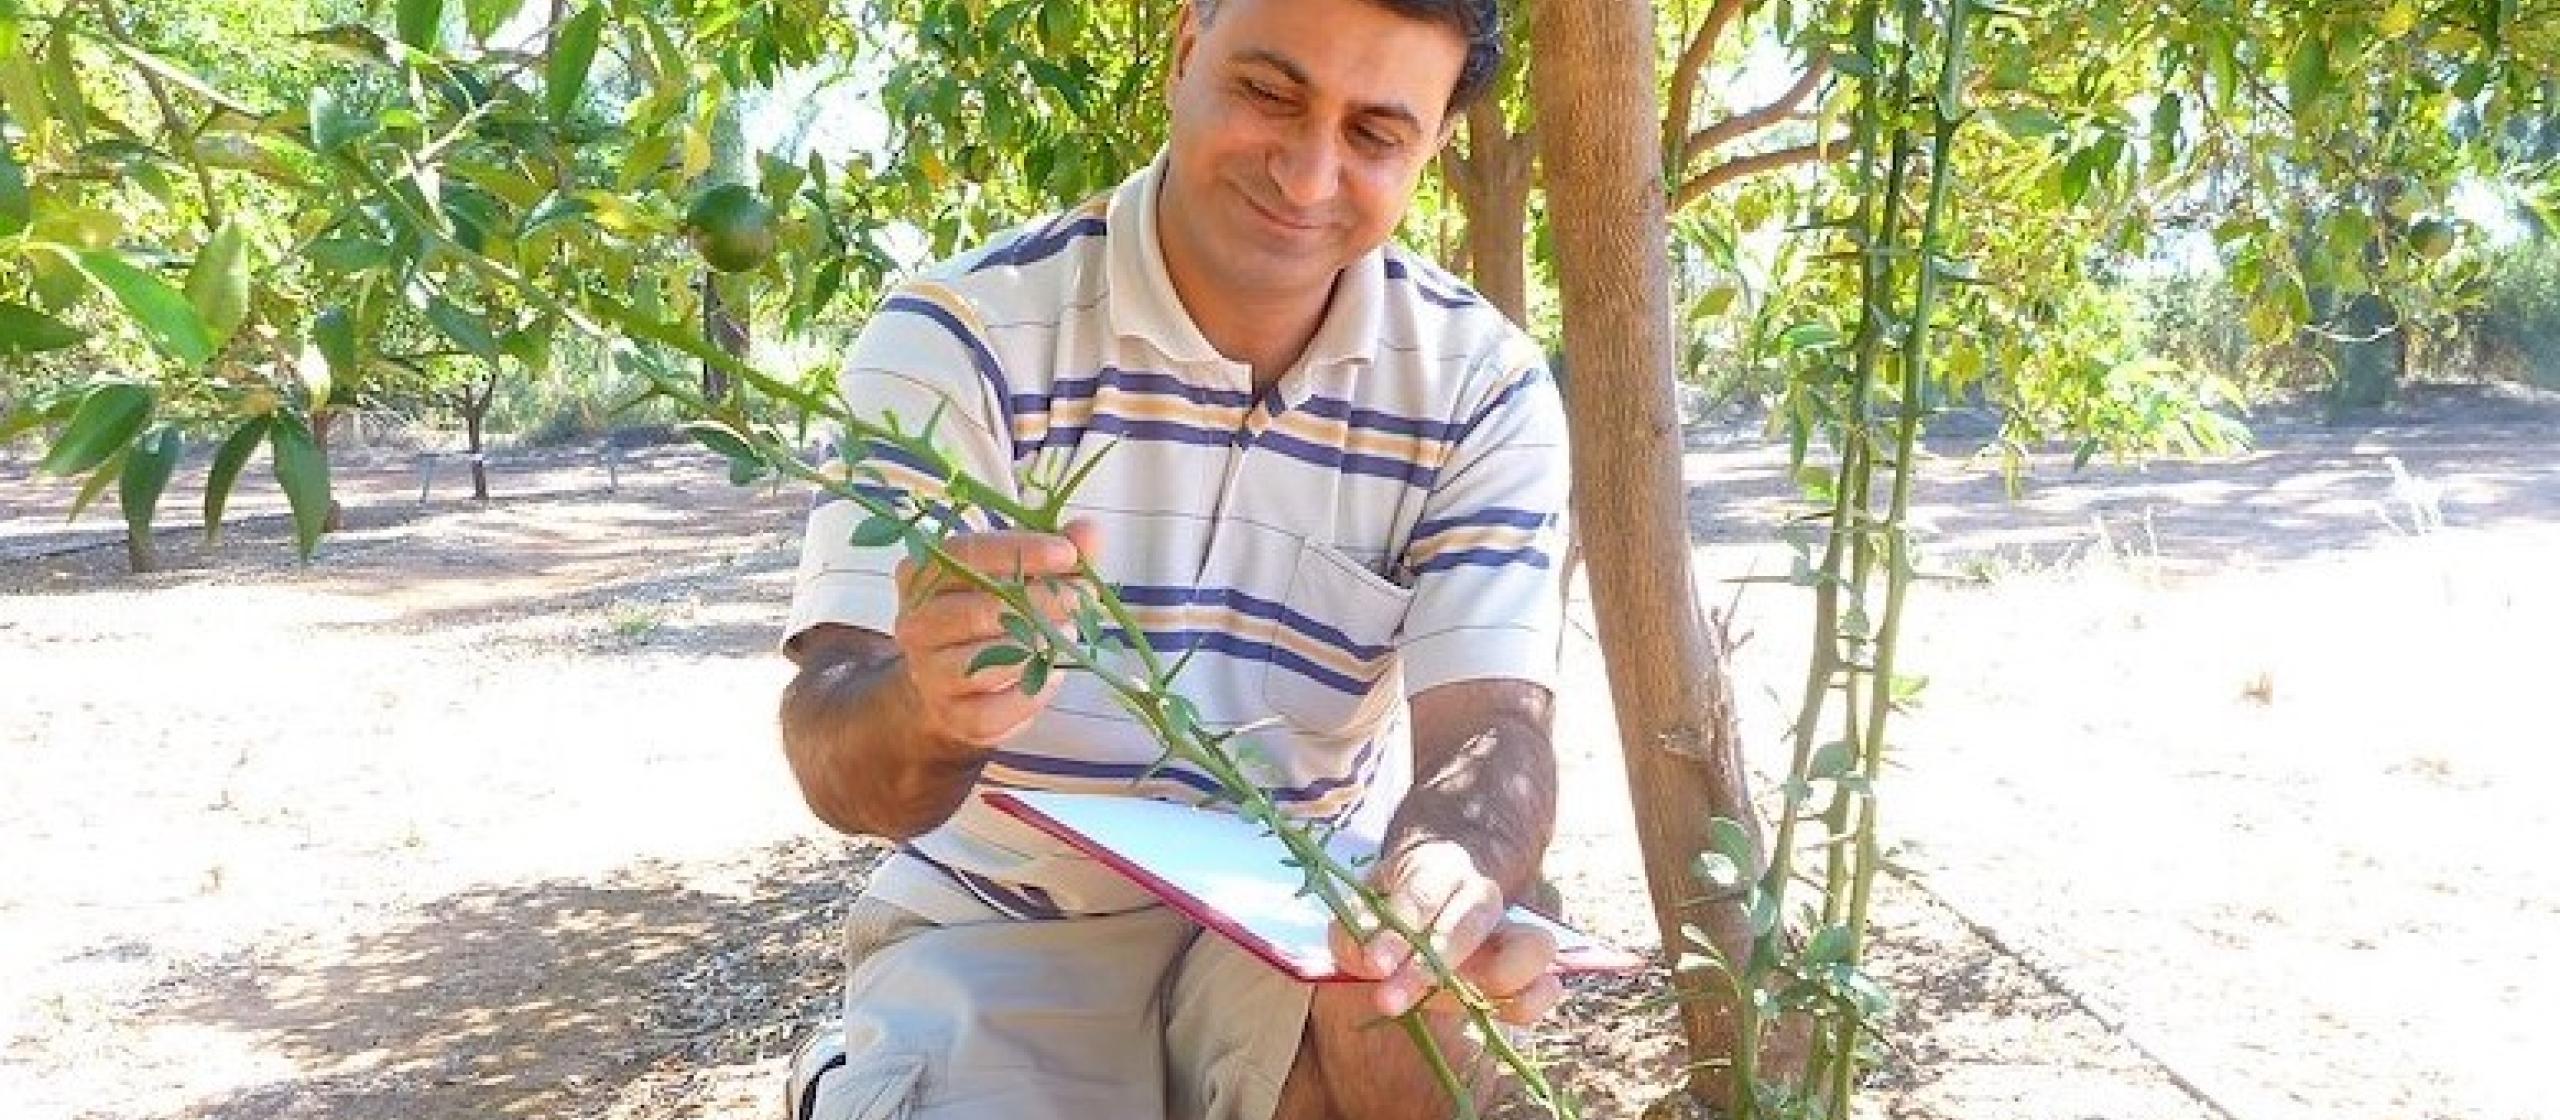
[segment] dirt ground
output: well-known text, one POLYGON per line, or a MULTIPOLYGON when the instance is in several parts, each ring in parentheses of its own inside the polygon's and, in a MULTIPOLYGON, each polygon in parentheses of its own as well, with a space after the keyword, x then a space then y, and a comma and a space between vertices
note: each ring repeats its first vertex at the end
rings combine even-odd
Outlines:
MULTIPOLYGON (((168 531, 165 574, 130 578, 107 521, 62 524, 66 491, 0 459, 0 1115, 36 1118, 575 1117, 748 1120, 774 1115, 782 1055, 834 1000, 834 921, 874 854, 815 825, 795 799, 768 727, 786 667, 772 651, 795 557, 799 496, 728 486, 704 456, 662 446, 605 457, 590 449, 497 457, 498 501, 475 504, 449 464, 423 504, 413 457, 376 449, 341 472, 350 523, 307 568, 290 560, 277 498, 255 490, 221 547, 168 531)), ((1919 490, 1937 580, 1916 597, 1907 662, 1932 682, 1901 731, 1883 809, 1899 863, 1881 903, 1879 963, 1900 998, 1891 1058, 1864 1102, 1873 1117, 2188 1120, 2552 1117, 2536 1076, 2560 979, 2560 873, 2551 869, 2556 737, 2540 695, 2560 621, 2560 400, 2468 389, 2420 395, 2356 429, 2264 416, 2257 450, 2223 462, 2039 469, 2023 499, 1951 447, 1919 490)), ((1567 813, 1551 865, 1575 921, 1630 943, 1651 943, 1598 651, 1586 614, 1571 643, 1562 727, 1567 813)), ((1673 1079, 1677 1056, 1646 979, 1585 982, 1544 1035, 1595 1118, 1631 1116, 1673 1079)), ((1735 577, 1785 571, 1783 456, 1756 439, 1702 432, 1688 460, 1697 563, 1720 607, 1735 577)), ((1738 599, 1738 679, 1756 762, 1780 759, 1778 710, 1801 674, 1803 603, 1756 584, 1738 599)))

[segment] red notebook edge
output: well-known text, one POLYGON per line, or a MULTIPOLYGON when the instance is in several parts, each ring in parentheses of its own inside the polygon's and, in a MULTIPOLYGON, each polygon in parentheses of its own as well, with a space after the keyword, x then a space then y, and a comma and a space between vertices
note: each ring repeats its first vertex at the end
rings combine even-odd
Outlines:
MULTIPOLYGON (((1360 978, 1343 973, 1328 960, 1313 972, 1306 962, 1297 961, 1264 938, 1150 870, 1003 790, 984 790, 978 795, 985 803, 1020 820, 1108 866, 1203 927, 1215 931, 1282 972, 1307 983, 1360 983, 1360 978)), ((1559 973, 1624 973, 1642 970, 1648 962, 1642 955, 1595 940, 1581 952, 1560 952, 1555 967, 1559 973)))
POLYGON ((1293 960, 1265 939, 1150 870, 1006 792, 986 790, 979 795, 988 804, 1073 847, 1123 875, 1203 927, 1215 931, 1282 972, 1308 983, 1344 983, 1358 980, 1327 965, 1324 971, 1311 974, 1300 961, 1293 960))

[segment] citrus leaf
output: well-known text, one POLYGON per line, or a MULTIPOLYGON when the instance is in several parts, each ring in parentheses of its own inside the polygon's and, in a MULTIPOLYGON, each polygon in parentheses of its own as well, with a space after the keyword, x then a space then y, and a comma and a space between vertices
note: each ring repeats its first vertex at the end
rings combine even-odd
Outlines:
POLYGON ((435 297, 425 311, 425 317, 442 333, 473 355, 493 365, 501 360, 501 352, 494 337, 480 318, 442 297, 435 297))
POLYGON ((0 236, 11 236, 25 229, 32 219, 32 203, 23 171, 6 141, 0 141, 0 236))
POLYGON ((76 522, 107 486, 120 478, 124 461, 130 450, 129 446, 121 447, 94 471, 78 492, 70 506, 65 521, 76 522))
POLYGON ((1710 845, 1712 850, 1725 856, 1739 866, 1747 867, 1756 862, 1756 853, 1748 831, 1731 818, 1717 817, 1710 820, 1710 845))
POLYGON ((331 307, 315 317, 312 328, 312 340, 327 363, 334 378, 343 380, 351 377, 358 370, 358 355, 356 331, 352 317, 343 307, 331 307))
POLYGON ((1020 664, 1030 660, 1030 652, 1022 647, 1011 645, 992 645, 982 650, 972 658, 964 675, 974 675, 985 669, 1020 664))
POLYGON ((179 432, 174 426, 162 425, 151 429, 135 443, 118 474, 119 508, 131 534, 138 538, 149 534, 159 500, 165 491, 184 444, 179 432))
POLYGON ((250 293, 250 276, 245 234, 238 219, 225 221, 208 239, 190 269, 184 293, 217 344, 227 339, 247 317, 250 293))
POLYGON ((279 413, 269 432, 275 477, 286 494, 294 519, 297 553, 308 561, 325 526, 330 498, 328 463, 302 420, 288 413, 279 413))
POLYGON ((208 472, 204 496, 204 524, 208 544, 218 543, 223 515, 230 495, 249 456, 266 437, 273 422, 271 416, 259 416, 234 431, 217 449, 208 472))
POLYGON ((760 461, 758 457, 748 441, 724 424, 715 421, 698 420, 680 424, 678 428, 714 452, 731 461, 760 461))
POLYGON ((313 91, 308 108, 310 130, 313 146, 324 155, 334 153, 349 143, 372 133, 380 127, 378 118, 363 113, 327 87, 322 87, 313 91))
POLYGON ((901 541, 906 525, 898 519, 875 516, 867 518, 856 526, 849 539, 851 546, 864 548, 881 547, 901 541))
POLYGON ((1803 952, 1803 963, 1807 966, 1846 962, 1854 945, 1848 926, 1835 924, 1825 926, 1815 934, 1803 952))
POLYGON ((443 0, 398 0, 395 14, 397 34, 401 42, 422 50, 431 51, 436 50, 444 6, 443 0))
POLYGON ((475 40, 485 40, 501 28, 521 10, 525 0, 465 0, 465 27, 475 40))
POLYGON ((108 289, 158 348, 190 366, 201 366, 210 360, 216 348, 205 324, 184 295, 158 278, 131 265, 113 252, 95 251, 80 254, 82 269, 94 280, 108 289))
POLYGON ((86 333, 32 308, 13 302, 0 301, 0 355, 17 356, 65 348, 87 337, 86 333))
POLYGON ((565 121, 575 109, 583 93, 597 49, 604 13, 600 4, 591 3, 582 9, 562 26, 552 44, 545 74, 545 103, 550 119, 556 123, 565 121))
POLYGON ((156 400, 151 390, 143 386, 118 381, 98 386, 84 395, 60 437, 39 465, 43 472, 65 477, 89 471, 123 449, 146 422, 156 400))

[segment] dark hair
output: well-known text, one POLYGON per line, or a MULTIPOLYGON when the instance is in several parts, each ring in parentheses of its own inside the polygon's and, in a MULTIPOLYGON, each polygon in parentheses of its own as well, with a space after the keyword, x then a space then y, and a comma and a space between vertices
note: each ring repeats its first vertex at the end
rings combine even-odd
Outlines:
MULTIPOLYGON (((1491 87, 1503 62, 1504 26, 1500 0, 1368 0, 1373 3, 1409 18, 1441 23, 1458 31, 1466 44, 1466 54, 1447 106, 1452 115, 1469 107, 1491 87)), ((1222 0, 1191 0, 1198 19, 1204 24, 1213 19, 1222 0)))

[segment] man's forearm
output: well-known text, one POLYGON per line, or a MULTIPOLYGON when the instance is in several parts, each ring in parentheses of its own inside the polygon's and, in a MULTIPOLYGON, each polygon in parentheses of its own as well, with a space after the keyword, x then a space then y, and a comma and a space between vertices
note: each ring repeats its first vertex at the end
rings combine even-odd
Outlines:
POLYGON ((940 741, 924 732, 917 699, 897 656, 869 658, 837 657, 814 659, 804 665, 783 694, 780 719, 785 752, 807 803, 819 818, 842 832, 901 840, 929 831, 947 820, 973 788, 983 761, 983 751, 940 741))
POLYGON ((1387 840, 1389 854, 1436 839, 1457 843, 1473 857, 1480 872, 1501 886, 1508 898, 1521 899, 1538 878, 1543 855, 1553 835, 1556 810, 1556 766, 1544 690, 1506 683, 1498 686, 1531 690, 1535 697, 1502 697, 1498 703, 1467 705, 1474 710, 1456 719, 1430 719, 1417 705, 1414 784, 1390 824, 1387 840))

